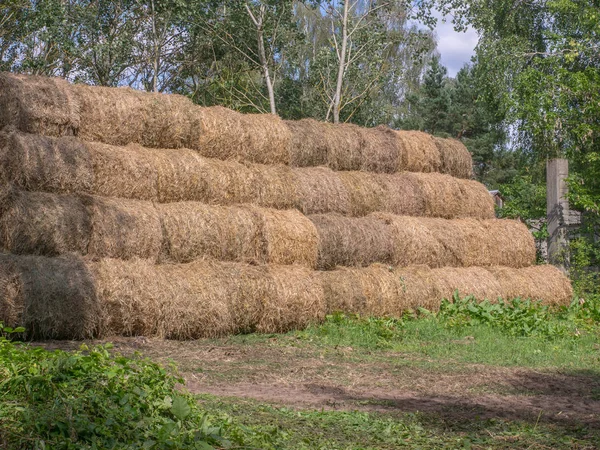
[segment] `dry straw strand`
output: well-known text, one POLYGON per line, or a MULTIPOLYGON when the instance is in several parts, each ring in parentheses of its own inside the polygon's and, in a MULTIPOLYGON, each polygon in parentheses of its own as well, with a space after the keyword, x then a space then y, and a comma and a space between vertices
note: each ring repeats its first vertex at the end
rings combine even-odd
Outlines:
POLYGON ((48 258, 35 256, 18 256, 7 254, 0 254, 0 322, 12 327, 25 326, 27 339, 87 339, 97 337, 101 334, 105 318, 96 293, 94 278, 81 258, 71 257, 48 258))

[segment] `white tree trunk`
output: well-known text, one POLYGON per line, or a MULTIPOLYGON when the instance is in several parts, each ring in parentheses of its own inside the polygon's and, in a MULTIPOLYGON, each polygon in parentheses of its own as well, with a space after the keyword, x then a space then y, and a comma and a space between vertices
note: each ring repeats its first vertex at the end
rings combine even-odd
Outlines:
POLYGON ((265 6, 261 5, 260 10, 260 14, 258 18, 255 17, 247 3, 246 5, 247 11, 257 30, 257 39, 260 63, 268 93, 271 114, 277 115, 276 109, 273 82, 271 78, 265 48, 263 30, 263 24, 265 12, 265 6))
POLYGON ((344 0, 344 8, 342 22, 342 35, 341 50, 339 53, 339 63, 337 79, 336 88, 333 100, 333 117, 334 123, 339 123, 340 118, 341 96, 345 71, 347 47, 348 35, 348 13, 350 0, 344 0))

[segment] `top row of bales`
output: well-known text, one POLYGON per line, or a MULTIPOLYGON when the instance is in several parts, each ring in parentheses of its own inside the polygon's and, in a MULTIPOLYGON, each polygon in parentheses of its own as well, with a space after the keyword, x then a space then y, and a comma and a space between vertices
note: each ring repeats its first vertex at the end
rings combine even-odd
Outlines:
POLYGON ((142 92, 127 88, 108 88, 69 83, 61 79, 0 73, 0 128, 12 127, 25 132, 50 136, 77 136, 82 139, 116 145, 135 143, 151 148, 190 148, 207 157, 222 159, 233 159, 263 164, 283 164, 298 167, 327 166, 334 170, 357 170, 388 173, 404 171, 419 172, 441 172, 460 178, 470 178, 472 174, 472 160, 468 151, 458 140, 437 138, 417 131, 395 131, 387 127, 363 128, 349 124, 328 124, 309 119, 294 121, 285 121, 271 114, 241 114, 223 107, 201 107, 194 104, 186 97, 142 92))

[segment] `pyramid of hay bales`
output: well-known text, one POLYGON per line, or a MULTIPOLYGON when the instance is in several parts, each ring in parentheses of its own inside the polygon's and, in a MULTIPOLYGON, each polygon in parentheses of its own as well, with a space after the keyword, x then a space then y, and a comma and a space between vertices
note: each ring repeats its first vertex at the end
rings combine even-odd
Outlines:
POLYGON ((201 108, 182 96, 138 92, 130 89, 72 85, 62 80, 0 73, 0 175, 3 180, 0 201, 0 320, 8 325, 24 325, 33 338, 81 338, 111 335, 149 335, 183 339, 247 332, 281 332, 317 322, 333 311, 379 315, 398 315, 410 308, 436 308, 455 291, 490 299, 524 297, 559 305, 569 302, 572 294, 568 280, 552 266, 534 266, 535 250, 532 236, 521 222, 495 219, 493 202, 485 187, 471 179, 472 161, 467 149, 458 141, 433 137, 423 133, 322 123, 312 120, 284 121, 272 115, 245 115, 220 107, 201 108))

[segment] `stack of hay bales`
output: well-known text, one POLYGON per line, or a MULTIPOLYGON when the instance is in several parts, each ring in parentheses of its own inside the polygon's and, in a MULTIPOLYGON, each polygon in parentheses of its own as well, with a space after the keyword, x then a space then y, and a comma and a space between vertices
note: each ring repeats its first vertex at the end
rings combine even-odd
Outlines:
POLYGON ((534 265, 535 249, 532 237, 522 223, 495 219, 492 199, 483 185, 471 180, 471 157, 460 142, 419 133, 321 123, 313 120, 283 121, 272 115, 243 115, 220 107, 202 108, 179 96, 143 93, 127 89, 72 85, 57 79, 0 74, 0 246, 0 321, 10 325, 24 325, 33 338, 80 338, 110 335, 150 335, 182 339, 246 332, 281 332, 317 322, 333 311, 379 315, 400 315, 406 308, 435 308, 455 291, 490 299, 524 297, 565 305, 572 295, 569 281, 556 268, 534 265))

